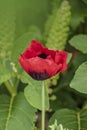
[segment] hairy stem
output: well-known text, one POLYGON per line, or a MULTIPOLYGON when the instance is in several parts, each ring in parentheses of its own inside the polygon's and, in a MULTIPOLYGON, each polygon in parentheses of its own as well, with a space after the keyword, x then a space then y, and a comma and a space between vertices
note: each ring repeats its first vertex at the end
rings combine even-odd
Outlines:
POLYGON ((42 81, 42 130, 45 130, 45 90, 44 81, 42 81))

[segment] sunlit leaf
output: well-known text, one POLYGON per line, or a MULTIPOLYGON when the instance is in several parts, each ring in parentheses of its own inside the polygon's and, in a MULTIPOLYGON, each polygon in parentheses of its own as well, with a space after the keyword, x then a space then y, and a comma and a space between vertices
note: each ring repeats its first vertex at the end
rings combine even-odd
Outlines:
POLYGON ((87 62, 84 62, 84 63, 80 65, 75 74, 73 80, 72 80, 70 85, 71 87, 72 88, 80 92, 85 93, 87 94, 87 62))
MULTIPOLYGON (((42 109, 41 104, 42 106, 42 81, 38 81, 31 78, 28 74, 24 73, 23 73, 21 78, 22 82, 27 83, 28 83, 28 86, 25 88, 24 93, 25 96, 28 102, 34 107, 41 110, 42 109)), ((49 100, 46 85, 45 87, 45 108, 46 110, 49 109, 49 100)))
POLYGON ((84 53, 87 53, 87 35, 85 34, 80 34, 76 36, 75 36, 69 41, 70 45, 71 45, 77 49, 84 53))

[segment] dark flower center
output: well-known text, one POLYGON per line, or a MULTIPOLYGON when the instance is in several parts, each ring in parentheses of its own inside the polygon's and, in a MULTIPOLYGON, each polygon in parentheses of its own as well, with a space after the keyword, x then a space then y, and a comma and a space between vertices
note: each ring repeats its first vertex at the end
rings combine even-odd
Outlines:
POLYGON ((37 56, 44 59, 48 58, 46 57, 48 56, 44 53, 42 53, 37 56))
POLYGON ((37 72, 31 71, 29 74, 31 77, 37 80, 44 80, 50 77, 46 72, 37 72))

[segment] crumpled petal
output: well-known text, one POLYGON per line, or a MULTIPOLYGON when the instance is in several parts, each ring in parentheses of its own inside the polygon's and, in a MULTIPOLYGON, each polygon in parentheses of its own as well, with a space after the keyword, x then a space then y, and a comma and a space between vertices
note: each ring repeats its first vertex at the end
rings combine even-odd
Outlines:
POLYGON ((32 40, 30 46, 28 47, 27 48, 24 52, 25 53, 21 54, 18 60, 19 60, 19 62, 25 71, 33 78, 37 80, 44 80, 49 78, 57 74, 58 73, 63 71, 66 70, 67 66, 66 62, 67 56, 67 52, 63 51, 53 50, 49 50, 49 49, 44 47, 42 44, 35 40, 32 40))

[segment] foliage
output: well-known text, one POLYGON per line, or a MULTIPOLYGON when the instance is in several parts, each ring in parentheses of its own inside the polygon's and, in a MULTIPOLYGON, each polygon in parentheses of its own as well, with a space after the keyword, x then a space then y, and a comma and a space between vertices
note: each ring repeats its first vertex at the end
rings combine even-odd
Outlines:
POLYGON ((60 50, 64 49, 66 42, 67 37, 69 29, 70 17, 71 15, 69 2, 66 0, 64 1, 63 1, 60 8, 55 7, 58 8, 54 10, 52 16, 51 14, 50 19, 48 19, 47 23, 45 28, 47 29, 49 26, 49 30, 47 30, 44 32, 48 35, 47 37, 46 46, 51 48, 52 49, 60 49, 60 50), (63 16, 63 17, 60 16, 64 15, 63 16))
MULTIPOLYGON (((37 81, 32 79, 33 78, 30 78, 28 74, 24 73, 22 73, 21 77, 21 81, 25 83, 28 83, 28 86, 25 88, 24 93, 25 96, 28 102, 34 107, 40 110, 42 109, 41 106, 42 97, 41 94, 41 81, 37 81), (36 87, 37 86, 39 87, 36 87)), ((49 108, 49 101, 47 92, 47 88, 45 91, 45 109, 48 110, 49 108)))
POLYGON ((36 116, 35 115, 36 109, 35 109, 30 105, 29 104, 26 100, 23 93, 19 93, 16 97, 11 97, 11 98, 8 96, 4 94, 1 94, 0 97, 0 116, 1 114, 0 121, 0 130, 20 130, 18 129, 25 130, 25 129, 28 130, 30 128, 32 130, 34 129, 34 121, 36 120, 36 116))
POLYGON ((35 81, 29 77, 29 75, 24 72, 21 68, 18 63, 18 58, 25 49, 29 44, 32 39, 40 40, 46 47, 53 49, 66 50, 69 54, 67 62, 68 63, 68 67, 66 72, 57 75, 46 81, 45 86, 46 84, 45 91, 45 100, 46 104, 45 108, 46 112, 46 124, 49 124, 46 127, 47 130, 50 129, 55 130, 55 125, 60 130, 80 130, 87 129, 87 119, 86 121, 87 115, 87 0, 43 0, 45 1, 37 0, 38 1, 32 0, 33 1, 27 0, 23 1, 23 0, 10 0, 6 1, 0 1, 0 130, 36 130, 40 129, 40 111, 42 110, 41 105, 41 81, 35 81), (56 120, 57 124, 54 124, 56 120))
POLYGON ((51 130, 70 130, 66 128, 65 127, 64 129, 62 124, 59 124, 58 126, 57 121, 56 119, 54 123, 54 124, 50 126, 49 126, 51 130))
POLYGON ((87 119, 87 110, 86 109, 81 111, 75 112, 77 111, 66 109, 62 109, 55 112, 55 113, 50 120, 50 124, 52 124, 55 120, 55 118, 58 122, 59 123, 61 124, 62 123, 64 127, 70 129, 75 130, 73 129, 77 130, 82 129, 87 129, 87 126, 85 125, 87 122, 86 117, 87 119))
POLYGON ((84 63, 80 65, 78 69, 76 70, 75 75, 72 81, 71 82, 70 86, 75 89, 79 91, 87 94, 87 86, 86 88, 87 81, 86 76, 87 78, 87 62, 84 62, 84 63))
POLYGON ((85 54, 87 53, 87 35, 85 34, 80 34, 76 36, 75 36, 69 41, 71 45, 80 51, 85 54))

